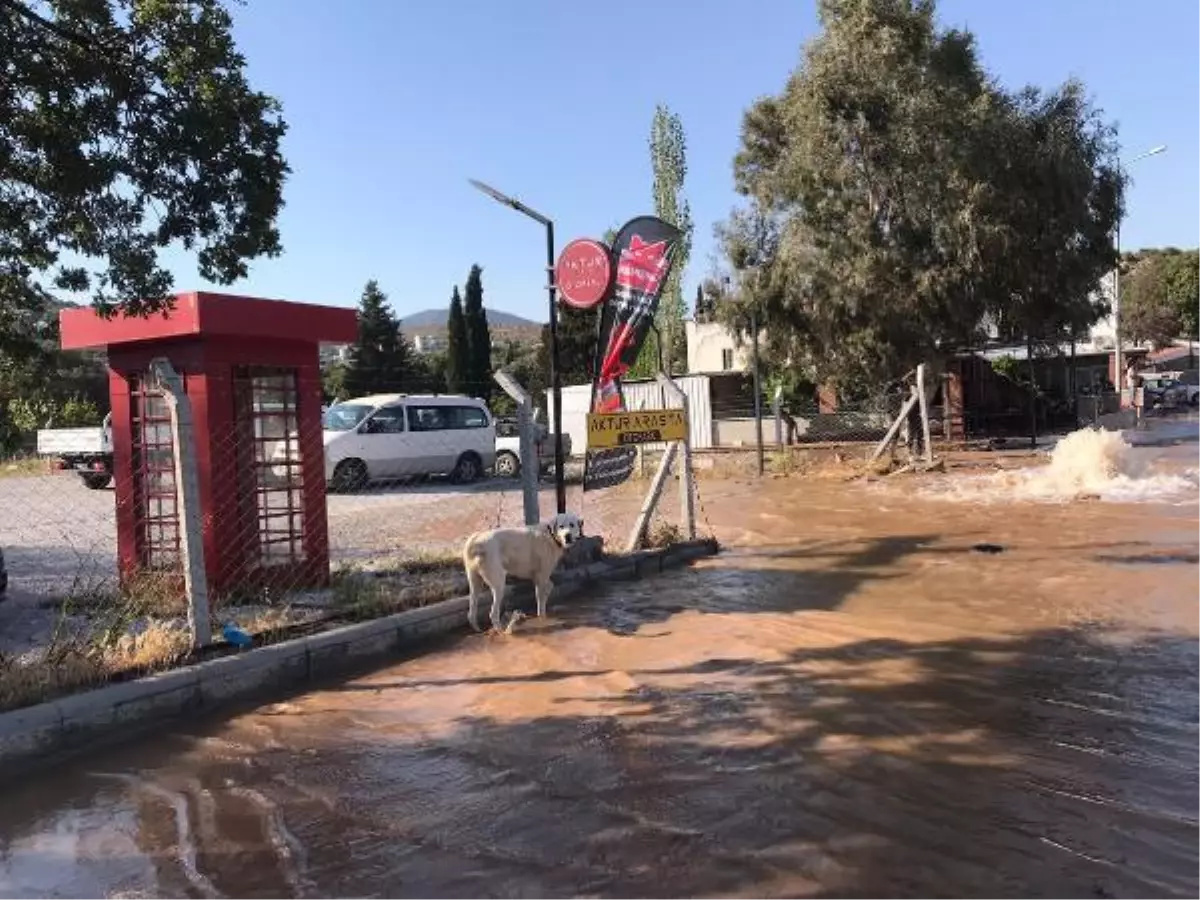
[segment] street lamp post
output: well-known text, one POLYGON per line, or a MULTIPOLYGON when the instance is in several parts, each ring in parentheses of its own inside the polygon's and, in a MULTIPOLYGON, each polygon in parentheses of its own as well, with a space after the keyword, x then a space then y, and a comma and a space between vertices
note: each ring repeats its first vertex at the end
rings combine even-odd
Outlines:
POLYGON ((546 237, 550 346, 550 375, 553 403, 553 415, 556 503, 556 511, 561 514, 566 512, 566 493, 562 436, 562 391, 558 336, 557 289, 554 272, 555 254, 554 223, 550 218, 478 180, 468 179, 471 185, 498 202, 519 212, 544 226, 546 237))
MULTIPOLYGON (((1117 263, 1113 273, 1113 308, 1112 312, 1115 349, 1114 356, 1115 380, 1119 406, 1123 403, 1124 389, 1123 357, 1120 306, 1120 232, 1121 224, 1119 219, 1114 230, 1114 245, 1117 257, 1117 263)), ((1166 145, 1159 145, 1131 159, 1123 165, 1118 160, 1118 168, 1123 170, 1127 166, 1152 156, 1159 155, 1167 150, 1166 145)))
MULTIPOLYGON (((757 305, 757 297, 750 304, 747 326, 751 336, 752 356, 752 389, 754 393, 754 411, 756 442, 756 454, 757 472, 760 477, 765 474, 765 453, 762 420, 762 393, 760 359, 759 328, 757 305)), ((726 293, 731 293, 731 279, 726 275, 724 281, 726 293)), ((744 288, 744 279, 739 277, 739 289, 744 288)), ((756 270, 753 275, 757 277, 756 270)))

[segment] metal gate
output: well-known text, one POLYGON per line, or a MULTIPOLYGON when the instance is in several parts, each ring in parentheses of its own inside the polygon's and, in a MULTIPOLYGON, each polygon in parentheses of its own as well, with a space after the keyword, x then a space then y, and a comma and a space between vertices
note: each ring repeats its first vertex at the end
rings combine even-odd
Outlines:
POLYGON ((238 437, 237 458, 240 536, 245 550, 244 562, 260 576, 267 570, 290 571, 294 566, 305 561, 304 486, 298 427, 298 394, 297 375, 295 369, 272 367, 239 367, 235 373, 235 426, 238 437))
POLYGON ((163 391, 156 386, 152 374, 129 376, 131 404, 131 448, 138 569, 156 572, 177 570, 180 565, 180 512, 178 504, 174 443, 170 407, 163 391))

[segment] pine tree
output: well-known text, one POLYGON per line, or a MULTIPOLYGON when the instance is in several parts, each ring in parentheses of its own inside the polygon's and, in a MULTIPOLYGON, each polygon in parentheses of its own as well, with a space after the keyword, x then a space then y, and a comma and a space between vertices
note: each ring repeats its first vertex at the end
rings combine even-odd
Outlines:
POLYGON ((461 393, 467 388, 468 366, 468 338, 462 300, 457 286, 455 286, 451 297, 447 326, 447 347, 445 365, 446 386, 449 393, 461 393))
POLYGON ((386 297, 374 279, 365 285, 358 311, 359 334, 344 379, 344 390, 348 396, 355 397, 378 393, 403 392, 406 388, 411 367, 409 349, 400 332, 398 322, 389 308, 386 297))
POLYGON ((465 372, 467 394, 486 400, 490 398, 492 384, 491 341, 486 312, 483 305, 482 268, 476 264, 471 267, 465 287, 463 309, 467 350, 465 372))

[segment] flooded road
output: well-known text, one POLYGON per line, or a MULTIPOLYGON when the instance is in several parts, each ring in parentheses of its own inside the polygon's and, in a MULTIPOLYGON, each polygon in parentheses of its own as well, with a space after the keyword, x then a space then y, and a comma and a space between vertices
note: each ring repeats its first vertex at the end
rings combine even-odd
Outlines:
MULTIPOLYGON (((608 587, 527 623, 511 638, 466 636, 366 677, 92 757, 7 792, 0 820, 0 893, 4 896, 1045 896, 1066 897, 1197 896, 1197 507, 1195 502, 967 503, 933 499, 935 479, 869 484, 815 479, 701 481, 704 510, 729 551, 688 570, 608 587)), ((1196 460, 1195 443, 1142 450, 1178 469, 1196 460)))

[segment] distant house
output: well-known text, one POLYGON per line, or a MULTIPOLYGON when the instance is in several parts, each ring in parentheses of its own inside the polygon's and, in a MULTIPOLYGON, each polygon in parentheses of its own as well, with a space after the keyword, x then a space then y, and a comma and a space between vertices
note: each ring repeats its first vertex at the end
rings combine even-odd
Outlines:
POLYGON ((444 330, 438 333, 423 333, 411 335, 411 341, 415 352, 419 354, 428 354, 443 351, 447 348, 447 337, 444 330))
POLYGON ((337 363, 345 363, 349 362, 352 348, 350 344, 321 344, 319 348, 319 363, 322 368, 337 363))
POLYGON ((716 322, 699 322, 688 319, 685 323, 685 333, 687 344, 687 368, 689 374, 707 374, 738 373, 747 371, 750 365, 751 357, 750 347, 746 345, 739 347, 734 336, 723 324, 716 322))

